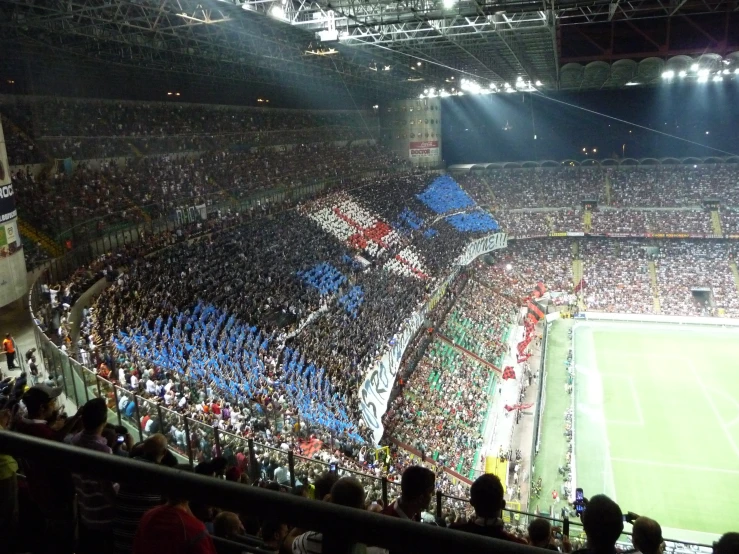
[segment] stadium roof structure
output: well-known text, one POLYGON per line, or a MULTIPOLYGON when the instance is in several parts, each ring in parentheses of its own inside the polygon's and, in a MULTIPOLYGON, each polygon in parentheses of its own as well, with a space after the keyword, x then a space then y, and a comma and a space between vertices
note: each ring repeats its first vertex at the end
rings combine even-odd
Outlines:
POLYGON ((739 36, 739 4, 734 0, 191 0, 0 0, 1 45, 10 43, 33 53, 49 52, 82 60, 92 60, 229 81, 272 84, 304 89, 339 88, 370 99, 412 98, 428 87, 459 89, 462 78, 473 79, 485 86, 519 82, 543 90, 592 89, 658 82, 666 69, 688 67, 697 62, 713 71, 739 67, 739 36))

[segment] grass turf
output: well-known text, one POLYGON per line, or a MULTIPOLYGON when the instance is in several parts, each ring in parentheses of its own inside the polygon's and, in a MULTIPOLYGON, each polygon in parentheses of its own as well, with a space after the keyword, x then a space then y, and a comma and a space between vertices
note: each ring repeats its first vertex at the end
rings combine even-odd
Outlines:
MULTIPOLYGON (((577 485, 583 488, 587 497, 603 491, 615 498, 623 509, 650 516, 666 528, 719 534, 735 529, 739 516, 739 423, 739 372, 736 367, 739 356, 739 330, 692 326, 590 322, 575 326, 576 398, 576 435, 577 485)), ((707 540, 703 535, 672 532, 664 536, 691 540, 707 540)))

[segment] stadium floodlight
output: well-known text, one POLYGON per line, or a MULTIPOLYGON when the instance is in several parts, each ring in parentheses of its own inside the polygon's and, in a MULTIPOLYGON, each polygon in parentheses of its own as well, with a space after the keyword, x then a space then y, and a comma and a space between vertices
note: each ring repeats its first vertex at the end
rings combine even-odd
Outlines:
POLYGON ((535 83, 535 84, 537 87, 541 87, 542 86, 542 82, 539 80, 538 79, 535 83))
POLYGON ((704 68, 702 69, 701 69, 697 72, 699 77, 707 77, 709 74, 710 73, 708 69, 704 68))
POLYGON ((443 5, 444 9, 452 9, 456 4, 456 0, 443 0, 443 5))
POLYGON ((424 89, 423 93, 426 94, 428 94, 429 93, 429 89, 424 89))
POLYGON ((286 20, 285 9, 281 6, 276 4, 271 7, 269 11, 269 15, 276 19, 286 20))
POLYGON ((724 75, 728 75, 730 72, 730 70, 728 69, 724 69, 723 72, 724 75))
POLYGON ((675 72, 671 70, 667 70, 662 73, 662 78, 668 80, 673 79, 675 75, 675 72))
POLYGON ((424 99, 424 95, 423 93, 419 95, 420 100, 421 99, 424 99))
POLYGON ((698 72, 700 68, 699 64, 697 63, 693 63, 690 68, 692 72, 698 72))
POLYGON ((679 72, 678 75, 681 78, 683 78, 687 76, 687 72, 684 70, 683 70, 679 72))
POLYGON ((708 80, 708 75, 702 75, 698 77, 697 82, 700 83, 706 83, 708 80))
POLYGON ((713 82, 719 82, 723 81, 723 77, 720 75, 715 75, 713 78, 713 82))

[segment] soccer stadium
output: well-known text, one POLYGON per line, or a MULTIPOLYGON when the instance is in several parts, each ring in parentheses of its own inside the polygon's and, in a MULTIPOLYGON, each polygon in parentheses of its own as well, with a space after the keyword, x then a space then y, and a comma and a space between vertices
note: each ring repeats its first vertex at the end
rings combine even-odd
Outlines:
POLYGON ((739 10, 735 0, 493 2, 464 0, 365 0, 0 0, 0 505, 0 553, 179 553, 230 554, 463 553, 535 554, 537 548, 583 554, 739 554, 739 175, 739 10))

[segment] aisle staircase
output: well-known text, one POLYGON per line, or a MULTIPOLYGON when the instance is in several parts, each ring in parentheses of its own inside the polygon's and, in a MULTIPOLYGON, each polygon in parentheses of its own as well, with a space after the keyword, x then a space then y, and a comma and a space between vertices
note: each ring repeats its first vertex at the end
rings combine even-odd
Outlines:
POLYGON ((59 244, 58 244, 43 232, 34 227, 26 221, 18 218, 18 227, 21 235, 31 241, 35 244, 39 244, 47 253, 53 257, 58 257, 63 254, 63 250, 59 244))
POLYGON ((661 310, 659 298, 659 292, 657 276, 656 263, 653 261, 649 261, 649 270, 652 290, 654 307, 654 313, 657 314, 661 313, 661 310))
MULTIPOLYGON (((582 281, 584 274, 583 261, 578 257, 572 260, 572 265, 573 283, 576 285, 582 281)), ((582 297, 582 288, 577 294, 578 304, 578 308, 582 311, 586 311, 586 306, 582 297)), ((573 245, 573 254, 580 248, 573 245)))
POLYGON ((737 291, 739 291, 739 270, 735 261, 731 261, 729 264, 734 280, 737 291))
POLYGON ((610 175, 606 175, 605 180, 605 189, 606 203, 607 205, 611 205, 612 197, 612 192, 610 175))
POLYGON ((592 228, 592 210, 586 209, 583 214, 583 231, 586 233, 590 233, 592 228))
POLYGON ((133 153, 135 157, 139 158, 143 157, 143 153, 132 143, 131 142, 127 142, 128 147, 130 148, 133 153))
POLYGON ((721 236, 723 235, 720 215, 718 209, 714 210, 711 210, 710 214, 712 226, 713 234, 721 236))

